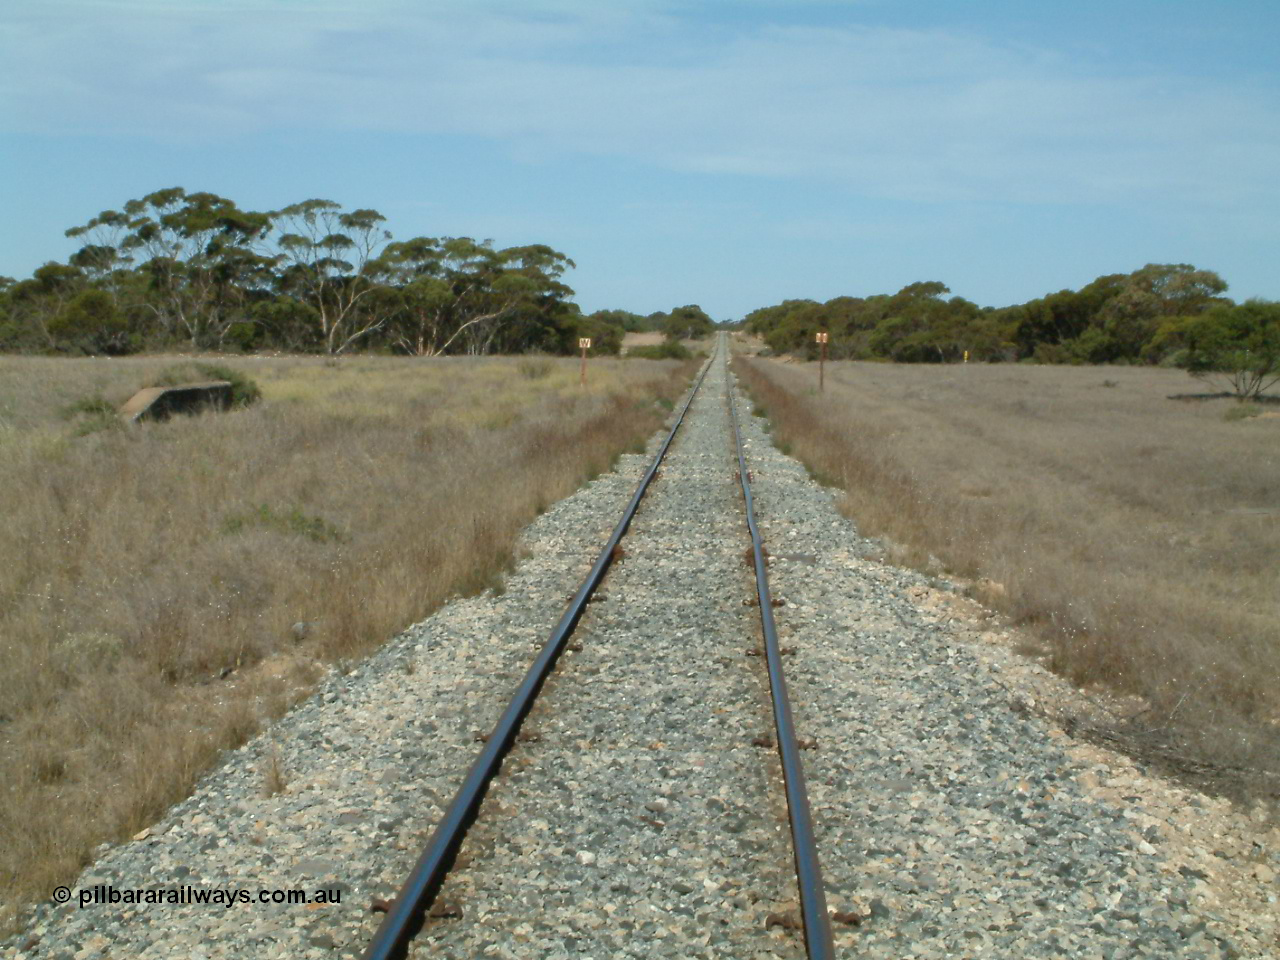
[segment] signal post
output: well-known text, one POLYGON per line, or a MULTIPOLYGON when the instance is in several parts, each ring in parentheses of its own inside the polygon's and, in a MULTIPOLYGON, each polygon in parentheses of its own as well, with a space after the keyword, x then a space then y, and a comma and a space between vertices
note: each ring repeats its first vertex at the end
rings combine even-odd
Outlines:
POLYGON ((824 370, 828 339, 829 334, 825 331, 817 331, 815 341, 820 347, 820 392, 825 392, 824 377, 824 370))
POLYGON ((579 345, 581 349, 580 385, 585 386, 586 382, 587 352, 590 349, 592 342, 591 338, 579 338, 579 345))

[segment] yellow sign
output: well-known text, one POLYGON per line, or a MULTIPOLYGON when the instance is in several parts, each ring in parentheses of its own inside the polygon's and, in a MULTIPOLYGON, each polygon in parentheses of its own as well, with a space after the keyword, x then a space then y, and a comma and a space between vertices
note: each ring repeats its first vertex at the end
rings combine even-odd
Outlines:
POLYGON ((828 342, 828 332, 817 332, 815 343, 823 344, 828 342))
POLYGON ((592 342, 591 338, 579 338, 579 347, 582 349, 590 349, 592 342))

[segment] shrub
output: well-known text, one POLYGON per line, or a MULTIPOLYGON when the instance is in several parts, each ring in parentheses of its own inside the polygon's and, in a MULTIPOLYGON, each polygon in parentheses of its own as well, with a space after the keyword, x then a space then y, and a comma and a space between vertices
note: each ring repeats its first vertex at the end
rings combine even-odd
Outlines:
POLYGON ((667 338, 674 341, 680 338, 701 339, 710 336, 715 331, 714 323, 699 305, 687 305, 673 309, 667 316, 662 325, 667 338))
POLYGON ((693 354, 677 340, 668 339, 659 345, 650 345, 634 347, 628 351, 627 356, 644 359, 661 360, 665 359, 686 360, 693 358, 693 354))
POLYGON ((256 382, 241 372, 226 365, 191 361, 176 365, 165 370, 147 386, 170 387, 205 380, 223 380, 232 383, 232 405, 243 407, 257 402, 261 397, 261 390, 256 382))
POLYGON ((101 354, 119 355, 131 352, 135 345, 130 337, 127 318, 117 307, 113 298, 102 290, 90 289, 82 292, 75 297, 49 321, 49 332, 67 346, 89 355, 101 354))
POLYGON ((1118 363, 1128 360, 1122 354, 1122 349, 1112 336, 1104 330, 1097 327, 1089 327, 1073 340, 1068 341, 1063 345, 1068 352, 1066 362, 1074 364, 1085 364, 1118 363))
POLYGON ((224 342, 230 346, 234 347, 242 352, 249 353, 257 348, 262 330, 258 324, 245 321, 240 321, 231 324, 227 329, 224 342))
POLYGON ((1032 357, 1023 360, 1043 364, 1070 363, 1070 351, 1061 344, 1046 342, 1036 344, 1032 357))
POLYGON ((1280 382, 1280 303, 1257 300, 1251 300, 1236 307, 1217 307, 1191 320, 1182 330, 1187 342, 1186 367, 1191 376, 1208 381, 1223 380, 1239 400, 1255 399, 1270 387, 1280 382))

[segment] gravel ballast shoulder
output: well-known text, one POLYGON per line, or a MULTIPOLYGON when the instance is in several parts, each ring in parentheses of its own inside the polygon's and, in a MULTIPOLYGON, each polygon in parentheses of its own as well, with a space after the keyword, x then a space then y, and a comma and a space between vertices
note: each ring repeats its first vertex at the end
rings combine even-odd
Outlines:
MULTIPOLYGON (((723 392, 733 381, 718 356, 614 564, 492 789, 413 954, 422 957, 802 957, 785 811, 759 641, 745 529, 723 392)), ((774 592, 785 603, 776 612, 799 735, 818 741, 804 758, 830 906, 856 922, 835 925, 841 956, 909 958, 980 957, 1267 957, 1275 947, 1206 904, 1195 871, 1175 867, 1139 796, 1104 796, 1087 788, 1092 768, 1049 721, 1011 707, 998 664, 921 598, 938 594, 935 581, 870 560, 875 548, 835 511, 831 494, 770 444, 763 420, 743 416, 743 431, 774 592)), ((359 957, 378 924, 369 901, 394 895, 500 710, 613 527, 660 437, 647 455, 623 457, 618 468, 552 508, 526 531, 526 557, 507 579, 507 592, 453 603, 397 638, 351 673, 332 673, 312 698, 226 760, 190 797, 134 841, 105 851, 74 888, 262 890, 336 888, 342 903, 112 906, 41 905, 2 955, 80 960, 111 958, 359 957), (272 768, 282 771, 283 792, 265 795, 272 768)))

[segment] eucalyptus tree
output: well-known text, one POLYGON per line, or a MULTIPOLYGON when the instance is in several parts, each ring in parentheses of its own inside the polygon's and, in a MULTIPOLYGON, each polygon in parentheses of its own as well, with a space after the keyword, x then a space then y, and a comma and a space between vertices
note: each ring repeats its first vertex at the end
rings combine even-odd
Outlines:
POLYGON ((1096 343, 1092 356, 1084 358, 1094 362, 1122 359, 1135 360, 1141 356, 1145 347, 1152 342, 1162 323, 1171 317, 1199 315, 1212 307, 1229 303, 1222 295, 1227 290, 1227 283, 1213 271, 1198 269, 1188 264, 1149 264, 1120 279, 1115 294, 1099 309, 1095 322, 1096 330, 1087 332, 1096 343))
POLYGON ((12 284, 0 297, 1 341, 25 349, 104 351, 168 346, 182 338, 195 348, 234 346, 248 350, 265 343, 338 354, 358 344, 393 345, 413 354, 561 349, 580 316, 562 277, 573 261, 544 244, 500 248, 468 238, 421 238, 394 244, 381 213, 370 209, 347 210, 331 200, 311 199, 268 213, 245 211, 224 196, 172 187, 127 202, 65 232, 83 243, 66 264, 46 264, 30 279, 12 284))
POLYGON ((496 250, 490 241, 478 242, 470 238, 417 238, 388 245, 382 258, 382 268, 399 286, 400 306, 387 328, 388 339, 405 352, 419 356, 434 356, 456 348, 474 354, 489 353, 497 339, 524 314, 540 311, 572 294, 572 290, 558 281, 566 268, 574 265, 566 256, 542 244, 496 250))
POLYGON ((694 304, 675 308, 666 316, 662 328, 667 337, 673 339, 699 339, 710 335, 714 329, 714 323, 700 306, 694 304))
POLYGON ((321 347, 330 354, 339 354, 358 341, 385 326, 393 314, 388 308, 380 308, 374 293, 380 290, 396 264, 381 256, 392 235, 383 228, 386 218, 376 210, 362 209, 347 212, 336 202, 313 198, 284 208, 270 215, 278 232, 274 240, 279 253, 281 290, 302 298, 314 309, 321 347))
POLYGON ((505 248, 499 251, 500 271, 493 278, 487 300, 487 311, 496 316, 467 330, 468 350, 473 353, 516 352, 533 347, 545 349, 549 344, 538 342, 544 334, 553 337, 565 329, 571 329, 580 312, 575 304, 570 307, 570 299, 575 292, 561 280, 566 270, 576 265, 564 254, 544 244, 532 244, 505 248))
POLYGON ((1242 304, 1232 306, 1217 304, 1200 314, 1180 319, 1181 332, 1186 342, 1184 365, 1193 376, 1210 382, 1221 378, 1239 400, 1256 399, 1269 389, 1280 384, 1280 303, 1251 298, 1242 304))
POLYGON ((589 319, 600 323, 619 327, 625 332, 640 332, 654 329, 648 318, 630 311, 618 309, 603 309, 596 311, 589 315, 589 319))
POLYGON ((171 337, 180 332, 194 348, 219 343, 229 326, 240 318, 237 309, 246 288, 261 280, 274 262, 259 249, 272 224, 267 214, 241 211, 233 201, 209 192, 187 193, 182 187, 172 187, 127 202, 120 211, 107 210, 85 224, 65 231, 69 237, 86 236, 92 241, 72 256, 72 262, 117 297, 120 289, 113 280, 130 264, 147 279, 147 295, 139 306, 150 313, 164 336, 171 337))
POLYGON ((36 269, 31 278, 13 283, 6 291, 7 310, 11 329, 10 337, 19 344, 49 350, 56 348, 57 317, 64 312, 73 298, 85 289, 87 281, 82 270, 73 266, 50 262, 36 269))
MULTIPOLYGON (((83 225, 66 229, 65 236, 72 238, 84 238, 88 241, 68 259, 69 265, 79 268, 93 284, 108 290, 114 298, 119 296, 119 275, 133 264, 134 258, 123 242, 130 232, 129 225, 134 218, 125 212, 109 209, 102 212, 83 225)), ((129 201, 132 206, 140 201, 129 201)))

